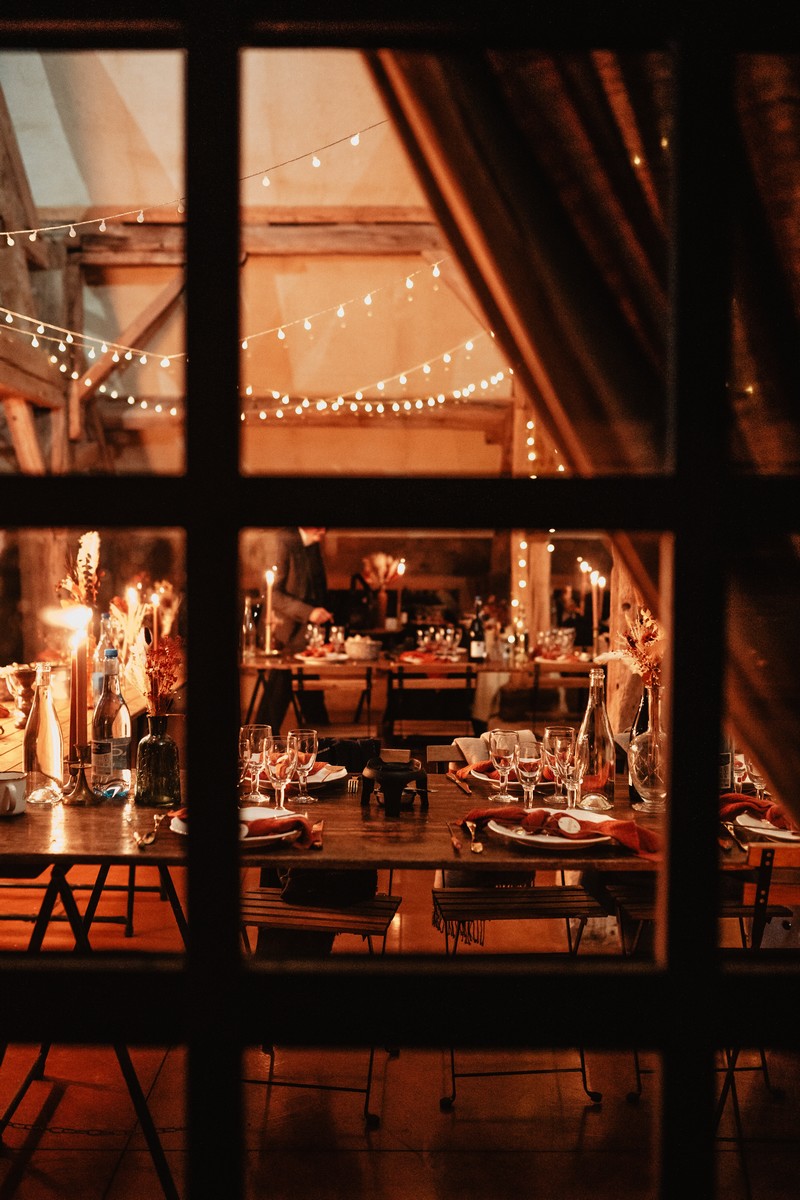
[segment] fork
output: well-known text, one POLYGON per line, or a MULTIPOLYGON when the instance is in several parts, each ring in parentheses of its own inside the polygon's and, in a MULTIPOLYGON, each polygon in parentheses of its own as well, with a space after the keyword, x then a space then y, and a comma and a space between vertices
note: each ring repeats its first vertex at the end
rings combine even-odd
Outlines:
POLYGON ((356 794, 360 789, 360 783, 361 779, 360 775, 353 775, 348 777, 347 782, 347 792, 350 794, 356 794))

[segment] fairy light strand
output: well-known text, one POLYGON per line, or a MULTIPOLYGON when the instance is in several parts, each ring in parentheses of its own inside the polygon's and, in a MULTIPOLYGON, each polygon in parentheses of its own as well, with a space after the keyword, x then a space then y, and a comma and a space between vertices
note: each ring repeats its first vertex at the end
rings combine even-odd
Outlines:
MULTIPOLYGON (((40 237, 65 231, 70 238, 76 238, 78 228, 96 227, 104 233, 108 224, 134 217, 139 224, 144 223, 144 214, 167 208, 175 207, 179 214, 184 214, 186 206, 186 196, 179 196, 160 203, 136 207, 98 218, 70 221, 52 225, 0 231, 0 246, 13 247, 17 238, 27 237, 33 243, 40 237)), ((279 162, 261 170, 241 177, 239 182, 243 183, 258 176, 264 177, 275 171, 306 159, 312 162, 321 153, 345 142, 358 146, 361 135, 389 123, 386 118, 310 151, 279 162)))

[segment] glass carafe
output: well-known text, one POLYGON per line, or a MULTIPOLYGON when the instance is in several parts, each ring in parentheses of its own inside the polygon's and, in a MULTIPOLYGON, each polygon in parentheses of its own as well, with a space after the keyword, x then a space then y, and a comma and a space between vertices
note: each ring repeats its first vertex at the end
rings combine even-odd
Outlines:
POLYGON ((632 805, 638 811, 653 814, 663 813, 666 809, 668 788, 668 751, 667 738, 662 725, 662 700, 660 684, 646 685, 648 716, 648 725, 645 731, 632 739, 628 751, 630 777, 640 800, 632 805))
POLYGON ((62 730, 51 693, 51 663, 42 662, 37 664, 34 696, 23 737, 23 768, 26 773, 26 800, 28 805, 50 807, 61 802, 63 797, 64 753, 62 730))

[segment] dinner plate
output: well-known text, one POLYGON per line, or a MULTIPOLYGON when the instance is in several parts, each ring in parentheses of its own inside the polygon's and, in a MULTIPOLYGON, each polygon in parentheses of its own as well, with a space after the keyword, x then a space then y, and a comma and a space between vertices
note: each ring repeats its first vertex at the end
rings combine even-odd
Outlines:
MULTIPOLYGON (((296 817, 298 814, 285 809, 273 809, 262 806, 251 806, 240 809, 240 840, 245 841, 248 845, 264 845, 272 843, 290 843, 296 840, 300 835, 300 829, 289 830, 278 833, 251 837, 246 836, 246 822, 258 819, 269 819, 281 817, 296 817)), ((185 836, 188 834, 188 824, 178 817, 173 817, 170 823, 170 829, 177 834, 185 836)))
POLYGON ((795 842, 800 841, 800 833, 794 831, 779 829, 767 821, 759 818, 752 814, 744 812, 737 815, 734 822, 743 828, 752 830, 768 838, 780 841, 795 842))
POLYGON ((323 655, 312 655, 299 652, 295 656, 296 659, 305 663, 319 663, 344 662, 349 660, 348 654, 331 652, 323 655))
MULTIPOLYGON (((322 764, 307 778, 307 786, 312 787, 318 787, 335 782, 347 776, 347 769, 343 766, 334 766, 330 764, 322 764)), ((274 786, 263 771, 260 778, 260 785, 271 790, 274 786)), ((287 786, 298 786, 298 781, 292 777, 287 786)))
MULTIPOLYGON (((568 847, 572 850, 588 849, 613 840, 608 835, 600 835, 576 839, 540 833, 529 833, 520 828, 509 828, 492 819, 487 822, 487 830, 520 845, 562 851, 568 847)), ((547 809, 561 816, 570 815, 581 821, 598 823, 608 819, 605 815, 582 810, 547 809)))

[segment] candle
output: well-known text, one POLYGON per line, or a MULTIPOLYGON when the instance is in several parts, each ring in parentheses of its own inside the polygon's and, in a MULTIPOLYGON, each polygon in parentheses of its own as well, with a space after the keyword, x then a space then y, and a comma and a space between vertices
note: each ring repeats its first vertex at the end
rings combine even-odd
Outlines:
POLYGON ((85 746, 87 739, 87 633, 85 628, 78 632, 78 643, 76 655, 76 669, 77 673, 76 688, 76 745, 85 746))
POLYGON ((72 759, 73 749, 77 743, 78 718, 77 701, 77 678, 78 674, 77 657, 79 635, 77 631, 70 640, 71 654, 69 732, 68 759, 72 759))
POLYGON ((276 567, 267 570, 265 574, 266 586, 265 630, 265 651, 268 655, 272 653, 271 641, 272 625, 272 591, 275 577, 276 567))
POLYGON ((160 601, 160 597, 157 593, 153 593, 151 597, 152 613, 152 620, 153 650, 156 651, 158 647, 158 632, 159 620, 158 613, 160 601))

